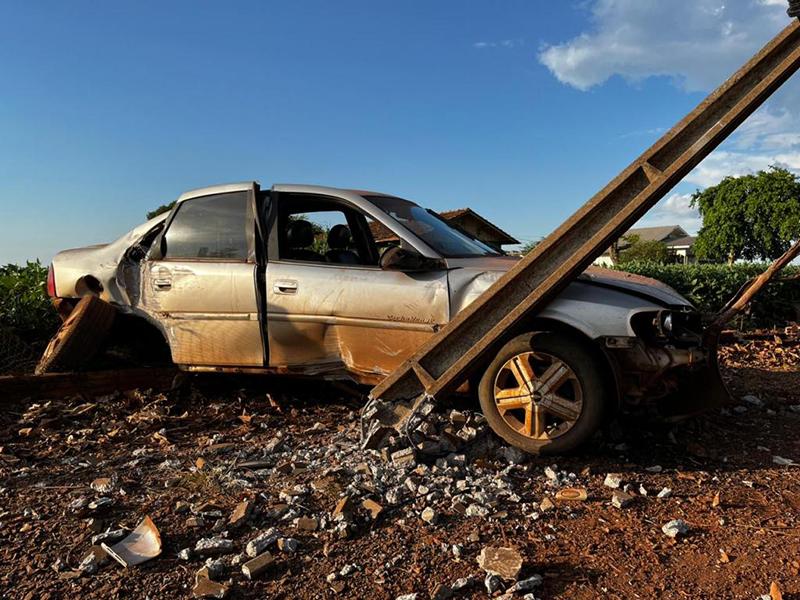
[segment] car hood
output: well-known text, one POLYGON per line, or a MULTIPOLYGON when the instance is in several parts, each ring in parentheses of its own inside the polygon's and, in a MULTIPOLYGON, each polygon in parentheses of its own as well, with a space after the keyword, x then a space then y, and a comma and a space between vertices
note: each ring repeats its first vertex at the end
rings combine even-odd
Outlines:
MULTIPOLYGON (((654 303, 666 306, 692 306, 689 302, 671 287, 657 280, 639 275, 592 266, 579 276, 575 281, 582 283, 619 291, 647 299, 654 303)), ((514 266, 520 259, 516 257, 502 256, 489 257, 447 259, 448 268, 452 268, 450 282, 456 289, 456 295, 469 295, 472 300, 514 266)))

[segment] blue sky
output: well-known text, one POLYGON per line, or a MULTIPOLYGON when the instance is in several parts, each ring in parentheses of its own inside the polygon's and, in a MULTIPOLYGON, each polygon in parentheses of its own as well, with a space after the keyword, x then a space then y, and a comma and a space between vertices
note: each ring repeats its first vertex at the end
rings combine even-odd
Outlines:
MULTIPOLYGON (((513 0, 225 2, 5 2, 0 7, 0 264, 39 257, 46 262, 60 249, 113 240, 143 220, 145 212, 196 186, 257 178, 265 188, 275 182, 306 183, 374 189, 404 196, 437 210, 470 206, 523 241, 548 234, 787 23, 784 0, 579 0, 513 0)), ((687 205, 688 193, 722 178, 775 164, 800 169, 800 125, 796 117, 799 86, 792 83, 644 220, 649 224, 680 224, 695 230, 699 221, 687 205)))

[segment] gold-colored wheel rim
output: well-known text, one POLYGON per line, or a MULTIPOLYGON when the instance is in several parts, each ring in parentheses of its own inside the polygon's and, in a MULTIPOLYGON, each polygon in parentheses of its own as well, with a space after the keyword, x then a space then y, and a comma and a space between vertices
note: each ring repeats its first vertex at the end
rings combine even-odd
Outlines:
POLYGON ((564 434, 574 426, 583 411, 583 391, 575 372, 562 360, 544 352, 532 352, 520 353, 506 361, 496 376, 494 384, 494 400, 500 414, 507 424, 518 433, 535 440, 552 440, 564 434))

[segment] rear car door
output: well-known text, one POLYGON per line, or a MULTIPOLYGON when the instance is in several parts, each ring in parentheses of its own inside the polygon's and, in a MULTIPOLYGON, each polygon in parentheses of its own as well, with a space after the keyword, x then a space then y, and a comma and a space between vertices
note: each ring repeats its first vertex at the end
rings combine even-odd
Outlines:
POLYGON ((180 198, 168 219, 165 228, 144 265, 142 285, 142 308, 165 326, 174 363, 185 366, 209 367, 221 366, 264 367, 266 360, 266 349, 260 315, 257 282, 261 277, 257 248, 257 184, 249 183, 210 189, 180 198))

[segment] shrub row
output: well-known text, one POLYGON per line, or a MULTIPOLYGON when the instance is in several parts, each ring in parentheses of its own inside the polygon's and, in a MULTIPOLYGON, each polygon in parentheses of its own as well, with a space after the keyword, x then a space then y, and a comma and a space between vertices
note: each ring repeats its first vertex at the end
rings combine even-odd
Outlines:
POLYGON ((9 331, 28 343, 37 345, 48 340, 57 328, 59 320, 46 293, 47 268, 37 262, 28 262, 25 266, 10 264, 0 267, 0 329, 9 331))
MULTIPOLYGON (((707 264, 684 265, 678 264, 662 264, 651 262, 631 262, 617 268, 621 270, 657 279, 673 288, 690 301, 700 310, 705 313, 714 313, 721 309, 744 284, 764 271, 770 265, 759 263, 742 263, 733 265, 707 264)), ((798 319, 800 308, 800 279, 787 281, 773 282, 752 303, 745 325, 762 327, 781 326, 798 319)), ((790 266, 780 275, 783 279, 800 274, 800 267, 790 266)))

